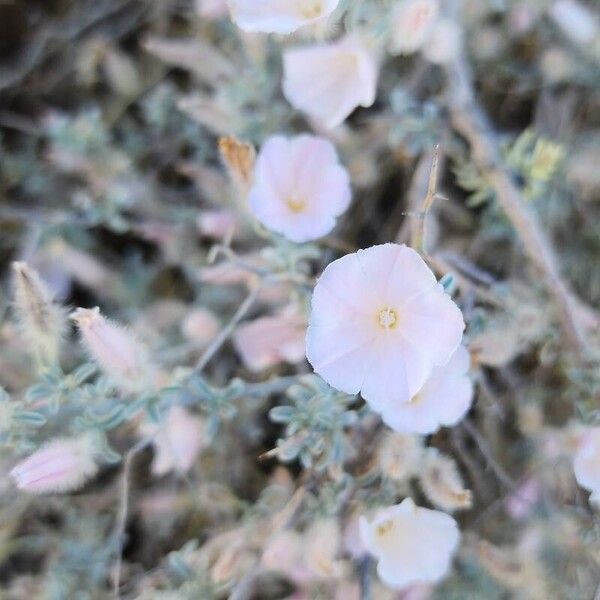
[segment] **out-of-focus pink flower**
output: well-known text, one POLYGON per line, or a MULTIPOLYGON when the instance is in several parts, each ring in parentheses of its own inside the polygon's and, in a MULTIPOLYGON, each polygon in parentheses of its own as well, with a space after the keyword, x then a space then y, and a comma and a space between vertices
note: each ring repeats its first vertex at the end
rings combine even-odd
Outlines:
POLYGON ((213 239, 222 239, 234 231, 237 223, 237 218, 235 214, 228 210, 222 210, 217 209, 201 211, 197 219, 198 229, 203 236, 213 239))
POLYGON ((549 13, 550 17, 569 39, 572 42, 578 45, 584 45, 592 43, 598 34, 600 28, 596 15, 591 12, 584 4, 575 0, 557 0, 549 7, 549 13))
POLYGON ((209 310, 201 308, 196 308, 189 313, 182 323, 182 332, 187 339, 196 343, 202 346, 207 345, 216 335, 220 329, 220 324, 216 317, 209 310))
POLYGON ((271 537, 267 542, 264 548, 261 560, 262 564, 266 569, 278 572, 288 577, 293 581, 300 581, 306 579, 306 570, 303 564, 303 543, 302 536, 294 530, 282 530, 271 537))
POLYGON ((506 509, 508 513, 513 519, 520 520, 526 519, 539 500, 541 493, 541 487, 540 483, 537 479, 530 477, 525 480, 507 499, 506 504, 506 509))
POLYGON ((244 324, 239 327, 233 337, 234 344, 246 367, 254 371, 259 371, 283 362, 298 363, 304 359, 306 322, 303 316, 298 313, 295 307, 288 307, 279 314, 271 317, 263 317, 244 324))
POLYGON ((91 309, 78 308, 71 316, 78 326, 84 346, 93 358, 107 375, 125 392, 141 391, 150 381, 151 367, 146 349, 133 335, 130 331, 108 320, 100 314, 99 307, 91 309))
POLYGON ((593 502, 600 503, 600 427, 590 427, 585 430, 580 437, 579 446, 575 453, 573 464, 575 476, 578 483, 584 488, 592 492, 590 499, 593 502))
POLYGON ((341 543, 341 532, 337 520, 333 518, 327 518, 314 521, 305 533, 304 540, 305 544, 304 557, 306 564, 312 576, 318 580, 337 578, 343 574, 343 563, 338 559, 341 543))
POLYGON ((302 111, 326 128, 332 128, 342 123, 358 106, 369 107, 375 102, 378 73, 378 66, 373 56, 364 43, 357 37, 347 36, 333 43, 315 45, 287 50, 283 55, 284 71, 283 91, 289 102, 297 109, 302 111))
POLYGON ((65 492, 78 489, 91 477, 97 472, 98 467, 94 459, 92 442, 89 437, 83 436, 78 438, 60 438, 51 441, 13 468, 10 474, 19 489, 31 493, 38 494, 56 492, 65 492))
POLYGON ((229 14, 227 0, 196 0, 196 10, 197 14, 204 18, 212 20, 217 20, 223 18, 229 14))
POLYGON ((473 397, 473 384, 468 375, 470 363, 470 355, 464 346, 460 345, 446 364, 434 368, 431 375, 419 392, 412 397, 409 402, 390 405, 384 408, 381 412, 384 422, 395 431, 407 433, 429 434, 435 432, 442 426, 452 426, 459 422, 469 410, 473 397))
POLYGON ((351 192, 348 174, 339 162, 335 147, 328 140, 308 135, 302 135, 292 138, 273 136, 267 140, 260 151, 255 169, 254 183, 249 196, 249 205, 252 212, 262 224, 295 242, 304 242, 322 237, 331 231, 336 223, 336 218, 348 208, 351 198, 351 192))
POLYGON ((458 23, 450 19, 444 18, 438 20, 434 23, 428 43, 423 47, 423 55, 431 62, 438 64, 447 64, 453 61, 461 53, 462 39, 462 31, 458 23))
POLYGON ((257 32, 287 34, 291 33, 303 26, 323 19, 330 15, 337 7, 339 0, 228 0, 232 19, 240 28, 246 31, 257 32))
POLYGON ((377 570, 380 578, 388 586, 394 589, 403 589, 414 584, 437 582, 447 574, 451 565, 452 558, 459 544, 460 535, 456 521, 445 513, 416 506, 411 498, 407 498, 400 504, 380 510, 371 522, 362 516, 360 523, 362 539, 369 552, 378 560, 377 570))
POLYGON ((341 258, 328 265, 316 285, 312 300, 312 308, 306 341, 306 354, 315 371, 333 387, 349 394, 361 393, 374 411, 387 411, 408 401, 423 387, 435 367, 447 363, 460 343, 465 325, 460 310, 446 293, 422 258, 413 250, 403 245, 385 244, 358 251, 341 258))
POLYGON ((395 54, 408 54, 421 50, 431 37, 432 30, 439 13, 439 2, 435 0, 403 0, 397 4, 392 17, 392 33, 389 45, 390 53, 395 54))
POLYGON ((183 473, 187 472, 192 466, 201 450, 206 447, 207 442, 205 421, 201 417, 194 416, 181 406, 173 406, 169 411, 164 422, 158 426, 153 424, 142 426, 143 434, 153 436, 153 445, 155 454, 151 469, 154 475, 161 476, 173 470, 183 473))

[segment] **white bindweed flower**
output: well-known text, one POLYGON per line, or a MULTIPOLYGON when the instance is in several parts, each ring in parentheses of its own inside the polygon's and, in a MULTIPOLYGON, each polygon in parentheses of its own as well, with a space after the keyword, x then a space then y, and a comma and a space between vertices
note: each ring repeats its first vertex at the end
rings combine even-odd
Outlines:
POLYGON ((423 386, 436 366, 446 364, 460 343, 465 325, 460 310, 437 282, 434 275, 418 253, 404 245, 384 244, 344 256, 327 266, 315 287, 306 342, 306 354, 316 373, 333 387, 349 394, 361 393, 373 410, 382 411, 410 400, 423 386))
POLYGON ((437 0, 402 0, 397 6, 392 16, 392 32, 389 47, 391 54, 410 54, 422 49, 431 36, 432 31, 439 12, 439 4, 437 0))
POLYGON ((460 535, 456 521, 445 513, 416 506, 411 498, 407 498, 400 504, 380 510, 371 522, 362 516, 360 523, 361 536, 366 548, 378 561, 377 571, 382 581, 388 586, 395 589, 402 589, 416 583, 434 583, 443 578, 449 571, 453 555, 458 546, 460 535))
POLYGON ((29 493, 37 494, 72 491, 81 488, 84 483, 97 472, 98 467, 94 459, 92 439, 86 436, 76 438, 61 438, 52 440, 14 467, 10 473, 18 488, 29 493))
POLYGON ((469 410, 473 397, 473 384, 468 375, 470 363, 470 354, 464 346, 460 345, 446 364, 435 368, 424 386, 406 403, 395 404, 385 407, 381 412, 384 422, 395 431, 406 433, 428 434, 436 432, 441 426, 452 426, 459 422, 469 410))
POLYGON ((263 225, 295 242, 304 242, 322 237, 331 231, 336 223, 336 218, 348 208, 351 198, 349 175, 339 162, 335 147, 328 140, 308 135, 301 135, 293 138, 274 136, 268 139, 263 146, 256 162, 254 183, 249 196, 249 205, 252 212, 263 225))
POLYGON ((331 15, 337 7, 339 0, 228 0, 232 19, 240 28, 246 31, 253 32, 288 34, 293 32, 305 25, 317 22, 331 15))
POLYGON ((578 483, 584 488, 592 492, 590 500, 595 503, 600 503, 600 427, 591 427, 583 432, 578 448, 575 454, 573 463, 575 476, 578 483))
POLYGON ((99 307, 91 309, 79 308, 70 315, 77 325, 80 332, 83 344, 91 356, 108 376, 126 393, 140 391, 150 381, 150 366, 148 356, 145 348, 130 331, 108 320, 100 314, 99 307))
POLYGON ((353 36, 346 36, 340 40, 330 43, 290 49, 285 52, 283 57, 284 71, 283 92, 293 107, 303 112, 326 128, 332 128, 342 123, 358 106, 369 107, 375 102, 378 71, 378 67, 374 57, 361 40, 353 36))
POLYGON ((147 425, 142 428, 144 434, 153 436, 153 445, 155 454, 151 469, 154 475, 161 476, 173 470, 184 473, 191 468, 199 453, 206 445, 206 424, 204 420, 191 414, 181 406, 173 406, 169 411, 165 420, 161 425, 147 425))

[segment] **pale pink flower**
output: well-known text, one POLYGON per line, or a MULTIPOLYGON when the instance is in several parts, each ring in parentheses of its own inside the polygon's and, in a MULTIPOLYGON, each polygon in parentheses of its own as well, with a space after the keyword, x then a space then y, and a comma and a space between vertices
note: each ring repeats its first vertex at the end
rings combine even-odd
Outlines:
POLYGON ((277 315, 259 318, 255 320, 241 325, 237 330, 233 338, 234 345, 247 368, 253 371, 260 371, 282 362, 297 363, 304 360, 306 327, 306 319, 293 307, 288 307, 277 315))
POLYGON ((592 492, 590 499, 593 502, 600 503, 600 427, 590 427, 582 434, 578 449, 576 451, 573 462, 575 477, 580 486, 592 492))
POLYGON ((331 43, 314 45, 287 50, 283 55, 284 71, 283 92, 294 108, 302 111, 321 125, 327 128, 332 128, 342 123, 358 106, 369 107, 375 102, 378 73, 378 67, 375 59, 371 52, 359 38, 352 36, 348 36, 331 43))
POLYGON ((79 328, 83 344, 91 356, 108 376, 126 393, 139 391, 147 385, 150 379, 150 364, 146 349, 133 335, 130 331, 108 320, 100 314, 99 307, 91 309, 79 308, 70 315, 79 328))
POLYGON ((196 11, 201 17, 212 20, 217 20, 229 15, 227 0, 196 0, 196 11))
POLYGON ((211 210, 205 210, 200 213, 197 219, 197 225, 200 232, 204 236, 213 239, 223 239, 235 230, 238 220, 235 214, 231 210, 216 209, 211 210))
POLYGON ((455 60, 461 53, 462 39, 462 31, 458 23, 450 19, 444 18, 436 21, 432 29, 430 39, 423 49, 423 55, 431 62, 437 64, 448 64, 455 60))
POLYGON ((181 406, 173 406, 169 411, 164 422, 160 425, 148 424, 142 427, 144 435, 153 436, 154 457, 151 468, 152 472, 155 476, 161 476, 173 470, 183 473, 187 472, 192 466, 201 450, 207 446, 206 423, 202 418, 194 416, 181 406))
POLYGON ((220 329, 220 324, 217 318, 209 310, 202 308, 196 308, 189 313, 184 320, 181 326, 182 332, 187 339, 202 346, 207 345, 216 335, 220 329))
POLYGON ((397 4, 392 16, 392 33, 389 45, 390 53, 395 54, 409 54, 420 50, 430 38, 434 25, 439 13, 439 2, 435 0, 403 0, 397 4))
POLYGON ((292 33, 304 25, 317 22, 331 15, 338 5, 339 0, 228 0, 232 19, 244 31, 286 34, 292 33))
POLYGON ((549 16, 568 38, 572 42, 581 46, 591 44, 598 35, 600 27, 597 17, 592 11, 581 2, 574 0, 557 0, 549 7, 549 16))
POLYGON ((452 558, 458 546, 460 535, 456 521, 448 515, 438 511, 417 507, 410 498, 406 498, 401 504, 385 508, 376 513, 374 519, 370 522, 363 516, 360 521, 361 535, 366 548, 378 561, 377 570, 380 578, 386 585, 394 589, 403 589, 414 584, 438 582, 450 571, 452 558))
POLYGON ((92 441, 87 435, 76 438, 61 438, 50 441, 26 459, 14 467, 10 473, 18 488, 27 492, 37 494, 72 491, 81 488, 83 484, 97 472, 98 467, 94 459, 92 441))
POLYGON ((348 174, 340 163, 334 146, 328 140, 308 135, 302 135, 292 138, 275 136, 268 139, 263 146, 256 162, 254 183, 249 196, 249 205, 252 212, 263 225, 295 242, 304 242, 322 237, 331 231, 336 223, 336 218, 348 208, 351 198, 351 192, 348 174))
POLYGON ((380 411, 410 400, 424 385, 435 367, 447 363, 461 341, 464 324, 461 312, 444 290, 418 253, 404 245, 384 244, 347 255, 328 265, 315 287, 306 342, 306 354, 316 373, 333 387, 349 394, 361 394, 374 410, 380 411))
POLYGON ((441 426, 452 426, 459 422, 469 410, 473 400, 473 384, 468 375, 470 364, 470 355, 464 346, 460 345, 446 364, 434 368, 429 378, 422 388, 405 403, 397 403, 384 407, 381 412, 384 422, 395 431, 406 433, 428 434, 436 432, 441 426))

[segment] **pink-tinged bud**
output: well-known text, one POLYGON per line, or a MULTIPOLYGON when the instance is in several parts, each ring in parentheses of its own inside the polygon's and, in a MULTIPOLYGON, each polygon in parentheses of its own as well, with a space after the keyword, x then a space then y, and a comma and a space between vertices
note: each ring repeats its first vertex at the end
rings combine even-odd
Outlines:
POLYGON ((66 317, 64 309, 53 301, 52 295, 36 271, 23 262, 14 262, 13 267, 15 278, 15 312, 19 320, 23 334, 38 360, 45 363, 57 361, 59 349, 65 329, 66 317))
POLYGON ((206 423, 202 418, 194 416, 181 406, 174 406, 170 410, 164 422, 160 425, 151 424, 143 426, 142 430, 143 434, 153 436, 153 443, 155 454, 151 469, 154 475, 161 476, 173 470, 183 473, 187 472, 193 465, 199 453, 207 445, 206 423))
POLYGON ((237 223, 237 217, 233 211, 216 209, 218 210, 208 210, 201 212, 197 219, 197 225, 200 232, 203 236, 213 239, 222 239, 235 230, 237 223))
POLYGON ((209 311, 201 307, 190 312, 184 320, 181 327, 183 333, 187 339, 201 346, 205 346, 216 336, 220 329, 220 324, 216 317, 209 311))
POLYGON ((92 441, 87 435, 77 438, 60 438, 51 441, 13 468, 10 474, 19 489, 32 494, 39 494, 57 492, 66 492, 78 489, 97 472, 98 467, 94 460, 92 441))
POLYGON ((137 340, 131 332, 117 324, 111 322, 101 315, 98 307, 91 309, 77 309, 71 316, 78 326, 83 343, 91 356, 122 391, 128 393, 140 391, 149 385, 150 364, 147 352, 143 345, 137 340))

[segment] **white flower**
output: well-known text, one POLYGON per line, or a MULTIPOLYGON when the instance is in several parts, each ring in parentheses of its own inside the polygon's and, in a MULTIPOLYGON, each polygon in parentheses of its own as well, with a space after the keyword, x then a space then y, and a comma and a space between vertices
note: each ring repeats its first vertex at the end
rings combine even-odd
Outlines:
POLYGON ((379 465, 382 472, 389 478, 400 481, 407 479, 416 474, 419 470, 423 453, 423 445, 421 437, 414 435, 401 435, 388 430, 384 432, 382 441, 379 447, 378 453, 379 465))
POLYGON ((375 102, 378 68, 374 58, 364 45, 357 37, 347 36, 340 40, 329 44, 321 44, 287 50, 283 57, 284 72, 283 91, 289 102, 297 109, 302 111, 326 128, 332 128, 342 123, 358 106, 369 107, 375 102))
POLYGON ((143 434, 153 436, 153 445, 155 453, 151 469, 154 475, 161 476, 173 470, 184 473, 191 468, 199 453, 206 445, 206 425, 204 420, 191 414, 181 406, 173 406, 169 411, 164 423, 160 425, 146 425, 142 427, 143 434))
POLYGON ((351 192, 348 174, 339 162, 335 148, 328 140, 308 135, 301 135, 293 138, 274 136, 268 139, 263 146, 256 162, 254 182, 249 198, 250 209, 262 224, 295 242, 303 242, 321 237, 331 231, 336 223, 336 218, 348 208, 351 198, 351 192))
POLYGON ((395 589, 402 589, 417 583, 437 582, 448 573, 453 555, 458 546, 460 535, 456 521, 448 515, 438 511, 417 507, 411 499, 407 498, 400 504, 380 510, 370 523, 365 517, 361 517, 360 526, 362 540, 368 550, 378 561, 377 571, 382 581, 388 586, 395 589))
POLYGON ((574 0, 558 0, 550 6, 549 11, 550 17, 569 39, 572 42, 579 45, 591 44, 598 35, 599 27, 598 20, 595 15, 583 4, 574 0))
POLYGON ((306 354, 315 371, 334 388, 349 394, 360 393, 375 411, 381 411, 392 405, 408 401, 423 387, 435 366, 447 363, 461 341, 464 324, 461 312, 444 290, 418 253, 404 245, 386 244, 376 246, 347 255, 328 265, 315 287, 306 342, 306 354))
POLYGON ((437 0, 404 0, 398 4, 392 16, 392 34, 389 45, 390 53, 395 54, 409 54, 421 49, 430 38, 436 20, 439 12, 439 4, 437 0))
POLYGON ((470 355, 464 346, 460 345, 446 364, 441 366, 435 367, 430 377, 418 393, 410 398, 409 402, 385 407, 381 412, 384 422, 395 431, 406 433, 432 434, 442 426, 452 426, 459 422, 470 408, 473 396, 473 385, 468 373, 470 362, 470 355))
POLYGON ((318 21, 330 15, 337 7, 339 0, 228 0, 232 19, 244 31, 286 34, 292 33, 304 25, 318 21))
POLYGON ((65 492, 79 489, 91 477, 97 472, 98 468, 93 456, 93 447, 91 439, 85 435, 77 438, 61 438, 52 440, 14 467, 10 473, 19 489, 31 493, 37 494, 55 492, 65 492))
POLYGON ((460 54, 462 42, 462 31, 458 23, 450 19, 439 19, 434 25, 428 42, 423 49, 423 54, 430 62, 438 64, 447 64, 453 61, 460 54))
POLYGON ((593 502, 600 502, 600 427, 589 427, 583 434, 578 448, 575 454, 573 463, 575 476, 578 483, 584 488, 592 492, 590 499, 593 502))

